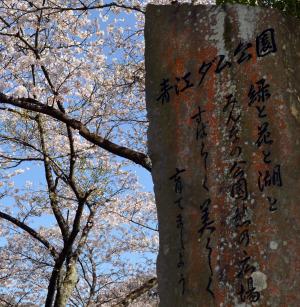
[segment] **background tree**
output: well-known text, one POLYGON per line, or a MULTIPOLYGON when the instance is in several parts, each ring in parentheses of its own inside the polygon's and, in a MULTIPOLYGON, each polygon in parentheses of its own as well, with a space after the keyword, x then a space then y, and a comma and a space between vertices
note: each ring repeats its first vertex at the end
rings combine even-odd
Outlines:
POLYGON ((13 113, 4 125, 0 138, 7 153, 1 154, 3 186, 10 189, 3 190, 2 199, 11 203, 4 211, 0 211, 0 217, 8 223, 2 223, 2 236, 8 243, 1 247, 1 278, 5 285, 4 293, 12 292, 10 296, 15 301, 33 303, 41 307, 46 296, 46 306, 65 306, 69 299, 75 305, 90 306, 94 303, 105 303, 119 300, 130 292, 129 284, 139 286, 145 279, 154 276, 154 257, 150 255, 156 253, 156 229, 146 225, 155 225, 155 217, 154 204, 149 193, 140 192, 134 176, 121 170, 122 164, 117 162, 111 165, 107 155, 101 153, 101 159, 94 159, 99 154, 96 149, 75 139, 68 128, 64 129, 53 122, 47 122, 47 130, 44 126, 41 116, 32 116, 13 113), (41 161, 44 167, 47 186, 36 187, 27 182, 23 190, 12 185, 11 177, 22 172, 18 168, 13 175, 6 171, 30 160, 41 161), (123 257, 125 253, 143 253, 148 265, 137 267, 132 261, 127 263, 123 257), (47 222, 48 227, 42 226, 36 231, 30 225, 47 222))
MULTIPOLYGON (((127 29, 115 28, 123 20, 115 18, 125 13, 142 11, 136 6, 129 7, 125 5, 75 2, 25 1, 16 3, 2 0, 0 9, 1 61, 0 77, 1 89, 1 190, 2 200, 0 213, 2 230, 1 262, 2 300, 7 306, 25 304, 40 306, 46 301, 46 306, 64 306, 68 303, 75 306, 110 305, 121 300, 124 304, 155 285, 154 274, 154 257, 157 246, 157 234, 152 196, 140 190, 133 175, 128 172, 128 163, 109 154, 107 150, 140 162, 150 169, 146 155, 137 151, 146 148, 143 132, 147 129, 142 99, 143 95, 143 65, 140 61, 142 46, 139 29, 127 24, 127 29), (20 166, 31 167, 36 177, 45 176, 40 185, 16 178, 22 173, 20 166), (47 108, 46 113, 30 110, 32 105, 47 108), (139 255, 142 260, 129 261, 128 253, 139 255), (47 115, 48 110, 61 117, 62 121, 47 115), (21 104, 8 106, 8 99, 21 104), (113 19, 107 26, 103 25, 112 15, 113 19), (122 145, 117 145, 110 140, 118 141, 122 145), (150 278, 150 283, 142 284, 150 278), (101 24, 106 31, 100 30, 101 24)), ((30 178, 30 172, 24 178, 30 178)))

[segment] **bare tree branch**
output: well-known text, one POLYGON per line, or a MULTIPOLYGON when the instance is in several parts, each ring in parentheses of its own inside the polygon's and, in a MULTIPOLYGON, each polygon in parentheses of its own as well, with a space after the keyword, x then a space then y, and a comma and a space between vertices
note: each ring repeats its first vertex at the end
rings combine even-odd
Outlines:
POLYGON ((50 161, 49 161, 45 140, 45 134, 41 121, 40 117, 37 117, 38 127, 40 135, 40 137, 41 145, 44 157, 44 165, 47 184, 48 185, 49 197, 52 210, 55 216, 57 222, 61 230, 62 235, 64 242, 68 239, 69 235, 69 231, 68 226, 59 208, 58 203, 58 199, 56 189, 56 185, 53 179, 50 161))
POLYGON ((156 286, 157 286, 157 279, 158 278, 154 277, 145 282, 143 285, 126 295, 126 297, 120 301, 120 302, 113 306, 116 307, 129 306, 129 304, 142 295, 150 290, 156 286))
POLYGON ((12 223, 22 229, 28 233, 34 238, 36 239, 44 245, 49 251, 55 260, 58 256, 58 254, 54 247, 42 236, 33 229, 24 223, 13 217, 5 213, 0 211, 0 217, 12 223))
POLYGON ((99 9, 104 9, 108 8, 109 9, 114 7, 129 10, 134 11, 145 14, 145 11, 143 10, 138 6, 130 6, 122 4, 119 4, 115 2, 110 3, 101 5, 100 4, 96 5, 85 5, 83 2, 81 7, 70 7, 56 6, 50 7, 44 6, 40 8, 37 7, 27 12, 31 13, 36 12, 42 10, 48 10, 57 12, 70 11, 83 11, 99 9))
POLYGON ((51 117, 67 124, 74 129, 79 131, 79 134, 87 140, 100 147, 114 154, 132 161, 150 171, 151 171, 151 162, 149 157, 145 154, 116 144, 108 140, 97 134, 90 132, 88 128, 83 124, 79 121, 70 117, 59 110, 51 106, 45 105, 36 100, 32 98, 16 98, 10 97, 0 92, 0 104, 7 104, 44 114, 51 116, 51 117))

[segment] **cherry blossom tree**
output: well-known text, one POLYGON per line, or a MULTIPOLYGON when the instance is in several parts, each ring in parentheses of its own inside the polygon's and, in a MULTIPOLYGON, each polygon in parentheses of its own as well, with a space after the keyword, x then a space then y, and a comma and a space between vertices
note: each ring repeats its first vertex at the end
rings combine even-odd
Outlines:
MULTIPOLYGON (((155 305, 157 300, 155 270, 155 257, 158 245, 154 199, 152 194, 141 190, 133 171, 133 166, 142 168, 147 172, 151 172, 151 162, 147 154, 146 132, 147 126, 144 92, 143 31, 145 7, 149 1, 118 1, 114 2, 91 0, 2 0, 0 4, 0 165, 0 221, 1 225, 0 258, 0 302, 6 306, 77 306, 126 306, 131 303, 155 305)), ((168 4, 172 1, 150 1, 159 4, 168 4)), ((190 1, 196 4, 208 1, 190 1)))
POLYGON ((46 296, 46 305, 65 306, 75 287, 84 306, 100 301, 105 297, 107 301, 117 300, 128 293, 119 286, 121 282, 125 285, 131 280, 153 276, 153 258, 149 254, 156 254, 156 245, 155 212, 152 197, 149 193, 139 192, 136 180, 130 173, 122 170, 122 163, 116 161, 112 163, 106 153, 77 140, 65 131, 54 122, 44 125, 40 115, 36 115, 30 127, 24 118, 12 127, 12 117, 6 120, 8 129, 3 129, 0 138, 7 151, 1 153, 2 179, 3 192, 2 197, 4 210, 0 212, 0 217, 7 223, 2 223, 3 235, 8 242, 1 250, 1 279, 5 280, 6 291, 10 290, 13 297, 23 301, 36 302, 39 307, 46 296), (24 188, 14 187, 11 179, 20 173, 20 168, 9 174, 10 169, 32 160, 40 162, 44 169, 46 180, 39 188, 27 182, 24 188), (147 264, 142 270, 130 262, 126 263, 123 257, 125 253, 148 253, 147 264), (39 227, 38 232, 31 226, 46 215, 52 216, 53 222, 49 227, 39 227), (87 294, 78 289, 86 289, 87 285, 91 288, 87 294), (101 155, 101 159, 94 158, 101 155), (6 202, 13 203, 6 206, 6 202))

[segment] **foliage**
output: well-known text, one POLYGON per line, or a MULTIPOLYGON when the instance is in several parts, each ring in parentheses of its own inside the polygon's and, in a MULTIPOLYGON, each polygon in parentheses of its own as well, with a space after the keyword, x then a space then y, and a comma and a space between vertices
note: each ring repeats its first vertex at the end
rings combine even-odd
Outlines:
POLYGON ((298 0, 216 0, 216 4, 222 4, 231 3, 231 4, 235 3, 254 6, 259 5, 259 6, 276 8, 286 13, 286 14, 300 18, 300 1, 298 0))
POLYGON ((1 307, 21 304, 55 306, 92 306, 98 305, 109 306, 127 297, 131 291, 140 288, 155 276, 155 258, 157 251, 157 236, 155 207, 152 194, 141 189, 134 174, 125 160, 116 159, 106 148, 131 148, 131 152, 146 151, 144 135, 147 123, 143 103, 143 73, 141 29, 141 9, 133 5, 106 5, 87 1, 16 1, 4 0, 0 6, 0 46, 1 50, 0 77, 1 96, 0 173, 1 204, 0 291, 1 307), (46 113, 23 108, 27 103, 47 109, 46 113), (64 123, 50 115, 59 114, 69 121, 64 123), (12 97, 20 106, 6 104, 8 97, 12 97), (123 29, 125 18, 131 18, 123 29), (90 137, 92 141, 84 139, 81 134, 90 137), (138 16, 135 26, 134 13, 138 16), (104 146, 96 146, 93 141, 104 146), (112 141, 122 144, 117 146, 112 141))

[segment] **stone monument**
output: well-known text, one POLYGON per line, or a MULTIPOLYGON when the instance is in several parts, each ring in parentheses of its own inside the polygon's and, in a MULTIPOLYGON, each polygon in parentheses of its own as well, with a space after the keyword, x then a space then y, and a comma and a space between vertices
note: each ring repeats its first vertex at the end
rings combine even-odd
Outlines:
POLYGON ((190 306, 273 306, 300 306, 300 21, 273 9, 237 5, 209 6, 175 4, 164 6, 148 5, 146 13, 145 37, 146 41, 146 96, 148 117, 150 123, 148 135, 150 156, 153 164, 152 172, 158 212, 160 243, 157 269, 161 307, 190 306))

